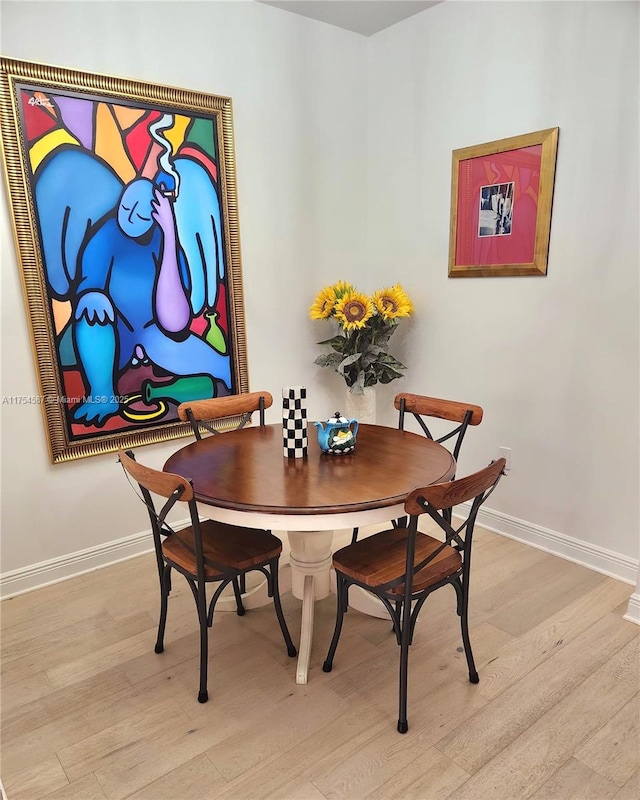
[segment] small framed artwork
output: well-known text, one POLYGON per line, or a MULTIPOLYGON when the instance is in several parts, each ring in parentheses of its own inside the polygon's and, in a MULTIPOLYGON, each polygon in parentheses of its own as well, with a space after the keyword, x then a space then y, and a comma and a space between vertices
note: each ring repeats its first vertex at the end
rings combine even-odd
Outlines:
POLYGON ((553 128, 453 151, 451 212, 449 258, 449 277, 468 277, 546 275, 547 267, 555 170, 559 129, 553 128))
POLYGON ((235 394, 248 390, 231 100, 226 97, 4 58, 0 61, 0 99, 2 147, 13 224, 40 394, 30 401, 41 403, 51 459, 54 463, 187 435, 191 428, 177 418, 179 402, 235 394))

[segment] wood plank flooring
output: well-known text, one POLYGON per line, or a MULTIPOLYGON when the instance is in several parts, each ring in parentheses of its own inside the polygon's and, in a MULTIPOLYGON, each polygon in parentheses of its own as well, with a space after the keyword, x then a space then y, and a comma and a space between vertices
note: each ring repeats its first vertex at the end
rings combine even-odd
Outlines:
MULTIPOLYGON (((217 613, 210 639, 209 703, 197 704, 198 636, 192 596, 184 580, 175 576, 163 654, 154 654, 159 594, 153 556, 144 556, 0 603, 2 629, 0 774, 8 800, 268 800, 578 800, 636 800, 640 795, 639 657, 640 628, 622 618, 633 587, 479 528, 475 540, 470 609, 471 638, 481 681, 469 684, 452 589, 436 592, 426 603, 417 625, 409 661, 409 733, 403 736, 396 732, 398 651, 388 622, 349 611, 331 674, 320 670, 334 627, 335 595, 317 603, 309 685, 295 685, 295 659, 288 659, 271 605, 250 611, 242 618, 228 612, 217 613)), ((286 593, 282 602, 294 640, 299 636, 301 602, 286 593)))

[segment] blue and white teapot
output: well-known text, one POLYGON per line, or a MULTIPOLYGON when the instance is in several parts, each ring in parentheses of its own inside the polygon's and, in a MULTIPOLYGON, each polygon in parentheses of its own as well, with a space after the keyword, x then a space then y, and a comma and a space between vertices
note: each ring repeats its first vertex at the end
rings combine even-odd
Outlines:
POLYGON ((321 449, 325 452, 332 454, 346 454, 351 452, 355 449, 358 426, 358 422, 354 419, 348 420, 338 411, 326 422, 313 422, 318 429, 318 442, 321 449))

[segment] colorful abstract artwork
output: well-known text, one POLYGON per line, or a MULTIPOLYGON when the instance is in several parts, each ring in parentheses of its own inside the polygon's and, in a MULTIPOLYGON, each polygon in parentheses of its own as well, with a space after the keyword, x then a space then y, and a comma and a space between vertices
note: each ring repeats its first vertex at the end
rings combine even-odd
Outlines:
POLYGON ((5 160, 18 159, 26 192, 8 182, 15 219, 27 215, 35 237, 18 242, 27 290, 35 280, 29 273, 31 263, 38 274, 39 292, 28 294, 30 316, 46 320, 47 344, 36 341, 44 410, 54 442, 51 448, 53 461, 113 450, 127 442, 158 441, 185 433, 175 411, 180 402, 246 391, 246 356, 244 352, 240 272, 235 213, 235 181, 227 166, 234 163, 231 138, 231 111, 229 99, 113 79, 113 91, 104 92, 105 78, 67 71, 66 76, 41 65, 39 79, 20 62, 2 60, 3 118, 10 106, 14 126, 2 125, 5 160))

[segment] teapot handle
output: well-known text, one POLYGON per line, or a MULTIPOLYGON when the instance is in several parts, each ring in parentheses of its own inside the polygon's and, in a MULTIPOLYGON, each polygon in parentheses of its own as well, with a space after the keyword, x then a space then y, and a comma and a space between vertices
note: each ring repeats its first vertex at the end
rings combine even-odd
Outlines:
POLYGON ((354 439, 357 435, 358 428, 359 424, 358 422, 355 418, 349 420, 349 426, 350 428, 353 423, 355 425, 353 432, 354 439))

